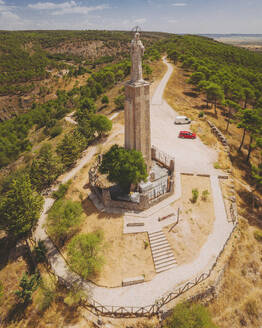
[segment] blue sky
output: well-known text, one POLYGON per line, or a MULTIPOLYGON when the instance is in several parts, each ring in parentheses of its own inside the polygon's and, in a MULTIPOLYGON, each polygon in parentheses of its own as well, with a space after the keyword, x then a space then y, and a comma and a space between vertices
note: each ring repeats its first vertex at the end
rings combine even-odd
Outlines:
POLYGON ((262 33, 262 0, 190 0, 186 1, 180 0, 46 0, 0 0, 0 29, 12 30, 35 29, 114 29, 129 30, 136 25, 140 25, 143 30, 147 30, 162 31, 176 33, 262 33))

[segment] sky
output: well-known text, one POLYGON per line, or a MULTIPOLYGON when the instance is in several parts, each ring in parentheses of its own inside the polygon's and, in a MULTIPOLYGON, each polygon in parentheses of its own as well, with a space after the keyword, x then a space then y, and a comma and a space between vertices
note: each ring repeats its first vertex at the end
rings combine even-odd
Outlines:
POLYGON ((45 1, 39 0, 0 0, 0 29, 5 30, 54 29, 78 29, 82 30, 91 29, 130 30, 138 24, 144 31, 159 31, 175 33, 208 34, 206 33, 231 33, 262 34, 262 0, 157 0, 49 0, 45 1))

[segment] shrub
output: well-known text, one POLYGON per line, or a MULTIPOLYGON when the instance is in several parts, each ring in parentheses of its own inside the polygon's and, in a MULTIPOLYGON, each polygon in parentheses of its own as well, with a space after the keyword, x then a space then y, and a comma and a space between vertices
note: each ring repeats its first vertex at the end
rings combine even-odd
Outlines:
POLYGON ((53 138, 61 134, 63 130, 62 126, 58 125, 54 126, 54 127, 50 129, 50 134, 51 138, 53 138))
POLYGON ((197 188, 193 189, 192 190, 192 196, 191 201, 192 203, 196 203, 199 195, 199 192, 197 188))
POLYGON ((125 97, 124 95, 119 95, 121 96, 117 96, 114 100, 114 104, 115 103, 117 109, 124 109, 124 105, 125 97))
POLYGON ((31 302, 33 293, 38 287, 40 279, 40 277, 39 273, 34 274, 30 277, 26 272, 22 277, 19 285, 20 289, 16 291, 15 290, 15 294, 19 300, 20 300, 25 304, 27 304, 31 302))
POLYGON ((87 298, 87 295, 83 292, 85 291, 81 290, 79 286, 73 286, 73 288, 71 288, 68 294, 64 299, 64 303, 68 306, 73 309, 78 307, 81 303, 81 301, 87 298))
POLYGON ((49 308, 55 297, 56 287, 56 282, 48 276, 47 276, 41 280, 40 285, 40 294, 39 292, 37 299, 36 297, 36 301, 38 305, 38 310, 39 312, 43 312, 48 308, 49 308))
POLYGON ((48 221, 47 228, 50 235, 59 246, 63 245, 67 239, 68 239, 75 233, 77 228, 81 222, 82 218, 82 213, 83 211, 80 202, 73 202, 75 201, 61 199, 55 202, 48 215, 48 221))
POLYGON ((102 104, 108 104, 109 102, 109 100, 108 96, 104 95, 101 100, 102 104))
POLYGON ((209 195, 209 191, 208 190, 204 190, 202 193, 201 198, 203 201, 206 201, 209 195))
POLYGON ((64 184, 60 184, 58 190, 53 192, 52 197, 58 200, 59 199, 63 198, 65 195, 72 181, 70 179, 68 182, 64 184))
POLYGON ((204 116, 204 111, 200 111, 200 113, 198 115, 199 118, 203 118, 204 116))
POLYGON ((262 231, 261 230, 257 230, 254 232, 254 236, 257 241, 262 242, 262 231))
POLYGON ((46 252, 47 250, 45 246, 43 241, 39 240, 37 245, 34 249, 33 252, 35 256, 35 259, 37 263, 42 263, 46 261, 46 252))
POLYGON ((216 161, 213 165, 215 169, 219 169, 220 168, 220 164, 217 162, 216 161))
POLYGON ((1 300, 4 295, 4 288, 2 283, 0 280, 0 303, 1 301, 1 300))
POLYGON ((167 319, 164 323, 164 328, 216 328, 213 322, 207 309, 203 305, 197 304, 181 303, 176 305, 170 318, 167 319))
POLYGON ((102 235, 101 231, 98 231, 94 233, 85 234, 81 234, 74 237, 70 242, 68 246, 68 252, 69 262, 73 270, 78 273, 86 279, 90 277, 99 272, 101 268, 103 263, 103 259, 101 255, 103 235, 102 235))

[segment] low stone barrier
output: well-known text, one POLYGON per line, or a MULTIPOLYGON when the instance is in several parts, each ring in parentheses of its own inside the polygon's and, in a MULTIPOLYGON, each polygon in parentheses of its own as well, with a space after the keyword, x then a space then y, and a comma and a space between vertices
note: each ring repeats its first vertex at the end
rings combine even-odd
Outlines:
POLYGON ((223 146, 227 148, 225 150, 229 153, 230 150, 228 145, 227 140, 223 134, 211 121, 207 120, 207 122, 211 128, 211 132, 216 135, 219 140, 223 145, 223 146))
POLYGON ((123 288, 125 286, 128 286, 136 284, 143 283, 144 281, 144 276, 140 275, 142 276, 138 276, 133 278, 129 278, 123 279, 122 284, 123 288))
POLYGON ((218 175, 218 178, 223 179, 228 179, 229 178, 228 175, 218 175))
POLYGON ((142 222, 138 222, 134 223, 129 223, 128 222, 127 227, 131 227, 144 226, 144 223, 142 222))
POLYGON ((160 218, 159 216, 158 220, 160 222, 170 217, 174 216, 174 213, 172 213, 168 215, 160 218))
POLYGON ((210 177, 210 174, 196 174, 197 176, 202 177, 210 177))

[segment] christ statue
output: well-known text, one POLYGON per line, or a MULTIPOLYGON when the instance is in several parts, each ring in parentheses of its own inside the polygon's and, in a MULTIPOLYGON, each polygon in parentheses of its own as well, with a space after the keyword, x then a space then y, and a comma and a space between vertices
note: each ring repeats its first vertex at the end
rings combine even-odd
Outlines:
POLYGON ((135 33, 135 38, 132 40, 131 45, 131 60, 132 64, 131 71, 131 80, 132 82, 143 81, 142 74, 142 57, 144 54, 144 47, 139 37, 140 37, 140 35, 137 31, 137 33, 135 33))

